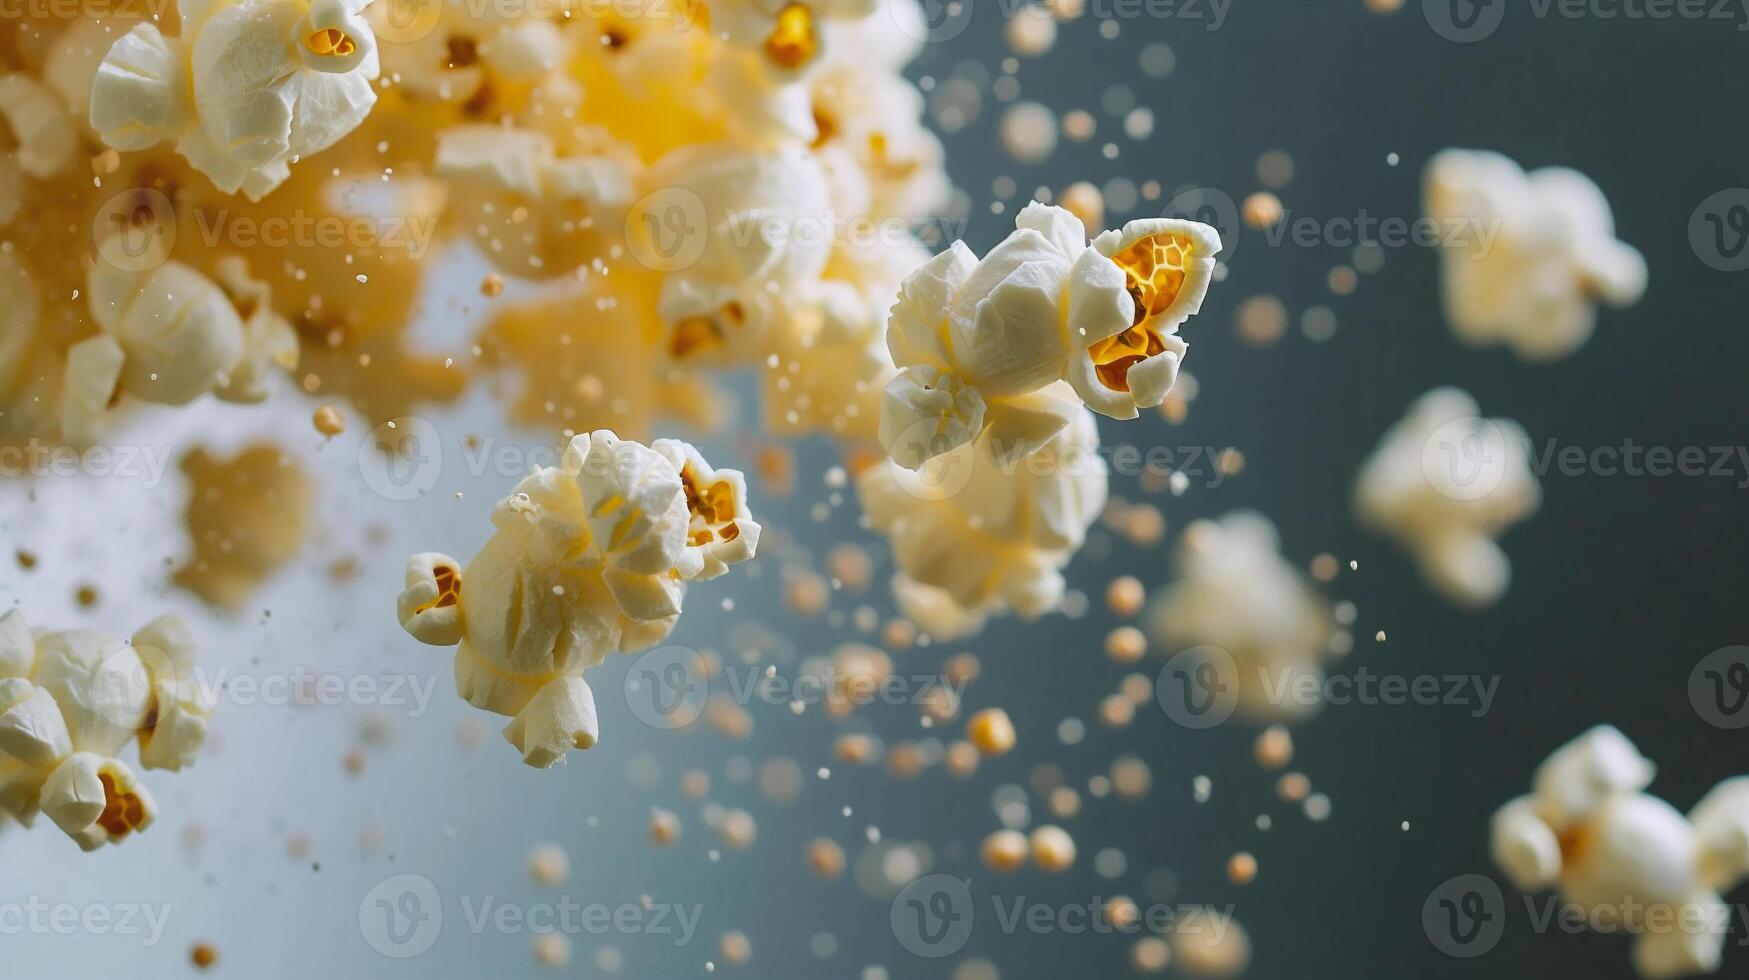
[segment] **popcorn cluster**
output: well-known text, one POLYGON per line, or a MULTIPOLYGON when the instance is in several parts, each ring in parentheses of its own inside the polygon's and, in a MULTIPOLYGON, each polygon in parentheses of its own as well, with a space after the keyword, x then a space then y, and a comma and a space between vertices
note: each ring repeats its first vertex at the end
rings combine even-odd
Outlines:
POLYGON ((546 768, 563 762, 569 748, 591 748, 599 737, 593 694, 581 675, 614 651, 637 652, 662 641, 677 623, 688 583, 717 577, 755 554, 761 530, 748 511, 744 478, 739 471, 712 469, 691 445, 670 439, 645 446, 602 430, 572 438, 557 466, 537 469, 493 509, 494 535, 465 567, 445 554, 427 553, 411 556, 397 610, 403 628, 421 642, 441 646, 457 645, 455 671, 458 693, 474 706, 513 718, 504 733, 530 766, 546 768))
POLYGON ((1079 404, 1071 385, 1058 383, 1012 401, 1015 411, 1037 420, 1035 431, 1043 432, 1036 447, 1017 460, 988 428, 974 442, 959 445, 917 471, 892 460, 863 472, 858 484, 861 501, 873 527, 890 538, 897 570, 893 586, 900 609, 932 635, 944 639, 976 632, 991 615, 1009 611, 1030 619, 1058 608, 1065 588, 1060 571, 1080 547, 1107 500, 1107 467, 1099 452, 1094 416, 1079 404))
POLYGON ((1504 805, 1492 819, 1492 850, 1495 861, 1520 891, 1558 890, 1564 902, 1584 910, 1588 921, 1609 923, 1635 934, 1631 956, 1638 974, 1651 980, 1716 972, 1732 917, 1721 896, 1749 876, 1749 777, 1736 777, 1719 784, 1686 817, 1665 801, 1644 792, 1656 770, 1616 728, 1600 725, 1557 750, 1535 772, 1532 793, 1504 805))
POLYGON ((194 644, 190 628, 176 615, 159 616, 124 643, 90 630, 32 631, 17 609, 0 616, 0 811, 29 826, 40 812, 87 851, 119 841, 150 826, 158 812, 154 799, 120 755, 129 741, 136 743, 141 767, 177 771, 193 762, 204 744, 213 705, 194 673, 194 644))
POLYGON ((1597 304, 1630 307, 1644 294, 1648 275, 1645 260, 1635 248, 1617 240, 1610 205, 1594 182, 1571 168, 1553 167, 1526 173, 1517 163, 1497 153, 1455 149, 1441 152, 1428 163, 1425 176, 1425 210, 1442 227, 1443 292, 1447 317, 1457 337, 1474 346, 1504 344, 1525 361, 1546 361, 1568 356, 1584 345, 1594 331, 1597 304))
POLYGON ((980 260, 960 241, 905 279, 892 315, 887 344, 901 373, 887 385, 880 420, 881 443, 895 461, 909 469, 988 434, 1001 457, 1025 456, 1053 436, 1063 416, 1031 411, 1026 397, 1055 382, 1066 381, 1082 404, 1112 418, 1133 419, 1141 408, 1158 406, 1170 391, 1187 348, 1176 329, 1201 307, 1222 245, 1214 228, 1196 222, 1168 219, 1141 219, 1086 243, 1083 223, 1067 210, 1033 202, 1016 215, 1016 230, 980 260))
POLYGON ((1482 419, 1475 401, 1461 389, 1441 388, 1426 393, 1412 405, 1406 417, 1388 430, 1358 476, 1354 493, 1355 508, 1361 523, 1395 537, 1415 558, 1426 580, 1452 602, 1474 609, 1491 605, 1502 597, 1510 580, 1510 562, 1494 539, 1514 524, 1531 516, 1540 506, 1541 490, 1531 467, 1528 437, 1516 423, 1503 419, 1482 419))

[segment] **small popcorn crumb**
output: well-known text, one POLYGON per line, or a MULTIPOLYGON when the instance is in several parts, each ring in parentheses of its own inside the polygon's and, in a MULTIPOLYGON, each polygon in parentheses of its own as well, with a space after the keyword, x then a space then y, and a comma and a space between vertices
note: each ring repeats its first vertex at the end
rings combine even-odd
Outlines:
POLYGON ((532 849, 529 856, 528 872, 530 877, 535 883, 544 887, 554 888, 562 886, 568 879, 570 872, 570 862, 567 854, 561 846, 555 843, 543 843, 532 849))
POLYGON ((345 429, 345 422, 343 417, 333 405, 323 405, 316 410, 313 417, 313 423, 316 430, 324 436, 332 437, 341 434, 345 429))
POLYGON ((1258 871, 1258 864, 1255 857, 1248 852, 1238 852, 1231 857, 1227 864, 1227 875, 1230 881, 1237 885, 1248 885, 1256 878, 1258 871))
POLYGON ((967 739, 986 757, 1000 756, 1012 750, 1017 740, 1016 731, 1006 712, 999 708, 989 708, 976 713, 967 721, 967 739))
POLYGON ((1110 659, 1121 664, 1132 664, 1141 660, 1146 651, 1146 636, 1138 629, 1132 626, 1122 626, 1114 629, 1106 636, 1105 651, 1110 659))
POLYGON ((1064 872, 1074 865, 1076 855, 1076 846, 1069 834, 1061 828, 1053 825, 1046 825, 1037 828, 1031 833, 1030 842, 1033 863, 1042 870, 1051 873, 1064 872))
POLYGON ((537 935, 532 947, 535 960, 541 965, 553 969, 559 969, 568 965, 572 957, 572 943, 565 934, 558 932, 537 935))
POLYGON ((486 297, 494 298, 502 294, 504 287, 504 279, 496 273, 490 273, 484 277, 480 284, 480 294, 486 297))
POLYGON ((814 838, 809 844, 807 851, 808 863, 814 873, 823 879, 834 879, 843 873, 846 863, 846 857, 842 848, 835 842, 828 838, 814 838))
POLYGON ((999 830, 987 836, 982 843, 980 853, 984 865, 991 870, 1001 873, 1013 873, 1026 863, 1030 848, 1026 836, 1015 830, 999 830))
POLYGON ((752 953, 752 946, 750 941, 744 933, 737 931, 729 931, 722 936, 719 946, 723 960, 730 965, 742 965, 750 960, 752 953))
POLYGON ((1259 764, 1266 769, 1273 770, 1281 769, 1293 760, 1294 747, 1291 735, 1286 727, 1278 724, 1265 729, 1257 738, 1254 748, 1255 756, 1259 764))
POLYGON ((1277 196, 1266 191, 1259 191, 1246 198, 1241 208, 1242 218, 1247 225, 1257 230, 1265 230, 1274 226, 1283 218, 1283 204, 1277 196))
POLYGON ((203 970, 209 969, 215 965, 217 957, 216 947, 204 942, 197 943, 192 947, 190 955, 193 965, 197 968, 203 970))
POLYGON ((1137 615, 1145 604, 1146 592, 1141 582, 1133 576, 1120 576, 1112 581, 1108 586, 1106 599, 1108 606, 1113 613, 1127 618, 1137 615))

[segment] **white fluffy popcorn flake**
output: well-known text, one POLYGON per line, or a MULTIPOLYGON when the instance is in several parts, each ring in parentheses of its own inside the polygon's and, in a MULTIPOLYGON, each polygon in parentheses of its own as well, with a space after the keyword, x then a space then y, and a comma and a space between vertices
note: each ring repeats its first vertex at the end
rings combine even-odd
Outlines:
POLYGON ((165 615, 146 625, 125 643, 91 630, 33 631, 17 609, 0 616, 0 811, 29 826, 40 812, 87 851, 148 828, 157 813, 153 798, 120 755, 129 741, 137 743, 142 768, 176 771, 192 763, 204 744, 213 705, 209 694, 194 675, 194 642, 187 624, 177 616, 165 615))
POLYGON ((1454 603, 1476 609, 1499 601, 1510 581, 1510 563, 1495 539, 1512 525, 1533 515, 1541 503, 1541 489, 1532 469, 1528 435, 1510 419, 1484 419, 1471 395, 1455 388, 1437 388, 1413 403, 1406 417, 1389 429, 1357 478, 1353 499, 1360 522, 1395 538, 1415 557, 1427 582, 1454 603))
POLYGON ((1184 530, 1174 557, 1175 580, 1155 602, 1150 614, 1151 629, 1163 645, 1176 650, 1219 649, 1232 659, 1215 665, 1217 670, 1229 668, 1238 675, 1219 679, 1236 686, 1236 707, 1250 718, 1267 721, 1300 719, 1318 710, 1320 701, 1303 696, 1303 692, 1322 689, 1323 665, 1333 654, 1334 621, 1329 607, 1295 566, 1280 555, 1278 530, 1265 516, 1251 511, 1234 511, 1215 520, 1196 520, 1184 530))
POLYGON ((897 570, 893 589, 901 610, 933 636, 945 640, 977 632, 990 616, 1010 611, 1028 620, 1057 609, 1065 591, 1061 570, 1084 543, 1086 531, 1106 504, 1109 473, 1098 451, 1097 423, 1064 382, 1015 399, 1017 410, 1048 421, 1038 427, 1050 431, 1026 457, 1002 459, 989 431, 913 470, 890 460, 866 470, 858 479, 859 498, 874 528, 889 538, 897 570))
POLYGON ((455 669, 458 693, 474 706, 513 718, 504 733, 531 767, 546 768, 562 762, 570 748, 592 748, 599 736, 593 694, 581 675, 614 651, 637 652, 664 640, 679 618, 687 584, 718 576, 756 553, 761 528, 748 512, 744 477, 739 471, 712 469, 690 444, 662 439, 647 447, 602 430, 572 438, 558 466, 541 468, 524 479, 492 512, 496 532, 466 567, 444 554, 426 553, 410 557, 397 610, 402 627, 422 643, 457 646, 455 669))
POLYGON ((119 150, 140 150, 174 139, 177 151, 222 190, 259 200, 288 178, 291 163, 331 147, 366 118, 377 97, 371 85, 379 70, 375 38, 362 13, 369 0, 181 0, 179 37, 166 38, 154 24, 139 24, 115 43, 101 63, 91 89, 90 123, 107 145, 119 150))
POLYGON ((1023 456, 1050 438, 1062 416, 1041 416, 1026 407, 1025 397, 1058 380, 1067 381, 1084 405, 1112 418, 1135 419, 1139 409, 1159 405, 1173 385, 1187 348, 1176 329, 1201 308, 1221 246, 1217 231, 1205 224, 1175 219, 1141 219, 1086 243, 1083 224, 1068 211, 1034 202, 1016 216, 1016 230, 980 260, 959 240, 905 280, 889 323, 888 344, 900 374, 888 385, 882 407, 881 440, 891 457, 908 469, 979 438, 987 429, 1000 455, 1023 456))
POLYGON ((1600 725, 1557 750, 1536 770, 1531 794, 1506 803, 1492 818, 1492 852, 1496 863, 1520 891, 1557 890, 1563 901, 1585 912, 1588 922, 1605 922, 1634 934, 1632 958, 1639 975, 1651 980, 1711 973, 1719 968, 1731 914, 1720 896, 1749 876, 1749 777, 1728 778, 1704 798, 1686 817, 1665 801, 1645 793, 1656 769, 1617 728, 1600 725))
POLYGON ((102 332, 75 345, 68 351, 62 394, 61 438, 75 447, 100 440, 107 411, 121 392, 154 404, 183 405, 209 392, 229 401, 254 403, 265 399, 267 378, 275 369, 290 370, 298 364, 298 342, 292 326, 272 309, 267 285, 250 277, 245 259, 229 255, 216 263, 217 282, 177 260, 141 272, 118 267, 101 258, 92 265, 87 281, 90 309, 102 332))
POLYGON ((1594 330, 1598 303, 1624 308, 1638 301, 1647 286, 1647 265, 1640 252, 1617 239, 1611 207, 1595 183, 1574 170, 1554 166, 1526 173, 1517 163, 1497 153, 1457 149, 1440 152, 1425 168, 1425 210, 1442 228, 1443 288, 1446 313, 1454 333, 1476 347, 1505 343, 1523 360, 1542 361, 1565 357, 1584 345, 1594 330))
POLYGON ((798 291, 813 286, 826 268, 835 236, 827 178, 817 158, 804 147, 788 145, 768 150, 746 150, 723 144, 681 147, 656 161, 642 177, 643 195, 630 209, 624 222, 632 254, 645 266, 664 274, 656 312, 667 330, 666 352, 674 361, 721 364, 743 363, 763 353, 778 309, 799 300, 798 291))

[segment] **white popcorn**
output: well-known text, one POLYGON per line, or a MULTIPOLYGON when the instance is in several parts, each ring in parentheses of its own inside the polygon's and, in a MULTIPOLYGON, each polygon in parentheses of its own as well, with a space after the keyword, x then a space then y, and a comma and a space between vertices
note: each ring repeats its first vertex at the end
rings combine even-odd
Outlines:
POLYGON ((443 646, 459 643, 455 664, 458 693, 474 706, 513 718, 504 733, 530 766, 545 768, 564 761, 566 749, 593 747, 599 735, 592 694, 581 675, 614 651, 636 652, 663 640, 679 618, 687 582, 720 575, 729 564, 753 557, 761 528, 748 515, 743 477, 734 470, 712 470, 690 445, 666 439, 649 448, 602 430, 572 438, 558 466, 539 469, 523 480, 492 512, 497 531, 465 569, 448 556, 428 552, 410 558, 397 612, 403 627, 420 642, 443 646))
POLYGON ((636 155, 598 130, 579 126, 572 142, 580 147, 569 156, 558 156, 553 139, 541 131, 472 123, 439 131, 434 173, 486 194, 484 213, 503 217, 527 213, 528 220, 512 220, 512 227, 479 221, 482 249, 499 267, 519 276, 566 275, 600 249, 590 230, 618 232, 633 195, 633 176, 638 166, 636 155))
POLYGON ((15 218, 27 199, 24 177, 44 180, 63 173, 74 160, 79 143, 78 127, 55 93, 42 83, 22 73, 0 72, 0 117, 11 134, 13 148, 0 157, 0 227, 8 224, 15 218))
POLYGON ((371 4, 365 15, 385 42, 380 50, 382 73, 416 99, 449 103, 464 103, 488 88, 497 96, 525 88, 564 66, 575 45, 576 32, 562 29, 559 23, 533 16, 534 5, 484 4, 467 0, 441 0, 415 7, 411 26, 394 21, 408 13, 408 4, 371 4))
POLYGON ((888 344, 894 361, 903 371, 889 385, 882 411, 881 440, 891 457, 909 468, 979 437, 986 428, 1005 455, 1025 455, 1051 433, 1039 428, 1040 418, 1015 408, 1017 401, 1060 379, 1068 382, 1085 405, 1114 419, 1136 418, 1139 408, 1160 405, 1175 381, 1186 346, 1175 331, 1201 307, 1220 247, 1218 234, 1205 224, 1169 219, 1141 219, 1086 243, 1082 223, 1067 211, 1034 202, 1016 216, 1017 230, 980 260, 960 241, 906 278, 889 322, 888 344))
POLYGON ((1584 345, 1594 330, 1598 302, 1622 308, 1637 302, 1647 286, 1647 266, 1640 252, 1616 239, 1612 211, 1598 187, 1581 173, 1565 168, 1547 168, 1527 173, 1512 160, 1492 152, 1453 149, 1440 152, 1428 165, 1425 176, 1425 209, 1442 230, 1443 290, 1448 321, 1459 338, 1477 347, 1505 343, 1523 360, 1542 361, 1565 357, 1584 345))
POLYGON ((249 277, 243 259, 230 255, 218 263, 218 284, 183 263, 170 261, 146 271, 129 271, 100 260, 92 266, 87 282, 91 311, 103 332, 74 346, 69 352, 64 383, 62 437, 72 445, 88 444, 100 437, 103 416, 117 389, 148 402, 181 406, 209 392, 229 401, 257 402, 266 397, 265 377, 273 367, 289 370, 297 364, 298 344, 291 325, 273 311, 267 286, 249 277))
POLYGON ((1156 601, 1150 614, 1152 630, 1163 644, 1177 650, 1211 645, 1230 655, 1238 676, 1229 680, 1237 685, 1237 708, 1254 719, 1274 721, 1301 718, 1317 710, 1320 704, 1297 697, 1303 678, 1323 679, 1323 663, 1332 656, 1333 619, 1326 603, 1314 592, 1298 569, 1280 555, 1278 531, 1265 516, 1251 511, 1235 511, 1214 520, 1197 520, 1184 530, 1174 560, 1176 579, 1156 601))
POLYGON ((1533 514, 1540 506, 1541 490, 1531 467, 1528 437, 1517 424, 1505 419, 1482 419, 1474 399, 1456 388, 1440 388, 1424 394, 1386 434, 1357 477, 1354 500, 1360 522, 1393 536, 1415 557, 1427 582, 1453 602, 1471 608, 1490 606, 1504 594, 1510 579, 1509 561, 1494 539, 1509 527, 1533 514))
POLYGON ((889 538, 898 572, 894 586, 902 611, 926 626, 954 635, 975 631, 988 616, 1010 610, 1029 620, 1058 608, 1065 586, 1060 572, 1084 541, 1085 532, 1103 508, 1107 493, 1107 468, 1098 453, 1097 429, 1093 416, 1078 405, 1068 385, 1059 383, 1015 400, 1018 409, 1050 421, 1037 426, 1052 433, 1024 458, 1001 458, 988 433, 935 459, 918 471, 887 461, 864 472, 858 480, 859 495, 872 526, 889 538))
POLYGON ((1491 837, 1494 860, 1517 888, 1526 891, 1555 887, 1564 901, 1585 913, 1589 921, 1618 922, 1635 937, 1632 956, 1637 973, 1650 980, 1714 973, 1719 968, 1729 914, 1720 896, 1741 881, 1749 869, 1743 862, 1743 829, 1749 825, 1749 781, 1741 777, 1724 782, 1686 818, 1667 803, 1644 792, 1655 770, 1614 727, 1598 726, 1557 751, 1536 771, 1533 794, 1513 800, 1494 815, 1491 837))
POLYGON ((634 254, 666 273, 658 300, 658 315, 669 331, 665 349, 673 359, 728 363, 747 360, 761 353, 777 307, 793 301, 792 292, 817 282, 828 261, 834 233, 826 178, 815 156, 794 144, 767 151, 750 151, 719 144, 683 147, 659 159, 643 177, 644 194, 625 219, 634 254))
POLYGON ((877 438, 882 392, 895 373, 886 342, 886 317, 895 300, 903 277, 930 257, 918 242, 910 240, 894 243, 880 241, 837 249, 822 281, 780 311, 773 364, 763 373, 766 426, 775 436, 822 432, 841 438, 873 443, 877 438))
POLYGON ((119 150, 140 150, 174 138, 178 152, 228 194, 240 191, 257 201, 289 177, 289 164, 331 147, 366 118, 377 97, 371 83, 379 74, 375 37, 361 13, 368 0, 182 0, 180 36, 166 39, 154 24, 140 24, 116 42, 102 62, 91 88, 90 121, 105 143, 119 150))
POLYGON ((0 617, 0 809, 28 826, 39 811, 88 851, 148 827, 157 813, 154 800, 119 754, 129 741, 137 741, 142 768, 177 770, 192 763, 205 741, 213 704, 195 676, 192 633, 180 618, 169 614, 145 626, 126 645, 93 631, 33 632, 16 609, 0 617))

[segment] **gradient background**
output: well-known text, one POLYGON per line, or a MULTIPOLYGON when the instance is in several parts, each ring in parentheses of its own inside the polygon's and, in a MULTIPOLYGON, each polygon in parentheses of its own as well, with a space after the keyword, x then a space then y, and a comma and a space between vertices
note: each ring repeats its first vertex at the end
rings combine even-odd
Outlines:
MULTIPOLYGON (((1651 790, 1684 810, 1749 760, 1749 735, 1709 725, 1687 693, 1695 665, 1713 649, 1746 642, 1744 470, 1713 478, 1544 477, 1542 512, 1504 537, 1516 580, 1502 604, 1484 615, 1461 614, 1427 592, 1395 546, 1356 530, 1347 503, 1353 472, 1414 397, 1440 383, 1468 388, 1484 409, 1566 446, 1744 446, 1745 276, 1711 269, 1690 245, 1689 218, 1706 197, 1744 184, 1746 14, 1724 21, 1539 18, 1515 3, 1493 37, 1462 45, 1435 33, 1417 0, 1384 17, 1359 2, 1234 2, 1216 31, 1206 3, 1169 17, 1118 18, 1104 5, 1062 28, 1053 52, 1018 64, 1021 97, 1095 113, 1100 131, 1090 143, 1062 142, 1046 164, 1018 167, 996 148, 1000 102, 987 91, 978 118, 945 138, 950 172, 969 197, 968 243, 980 252, 1002 236, 1032 187, 1115 177, 1159 181, 1167 193, 1107 222, 1154 212, 1183 186, 1250 194, 1258 155, 1285 148, 1299 169, 1281 196, 1293 217, 1418 216, 1420 166, 1447 145, 1498 149, 1530 167, 1565 163, 1593 176, 1615 206, 1620 235, 1647 254, 1652 286, 1635 309, 1603 314, 1596 337, 1572 358, 1542 366, 1460 346, 1441 323, 1435 254, 1395 248, 1353 296, 1332 297, 1323 283, 1347 248, 1274 245, 1246 229, 1188 338, 1200 395, 1184 425, 1102 423, 1104 440, 1146 447, 1238 446, 1248 462, 1242 475, 1160 500, 1175 536, 1188 520, 1252 506, 1276 519, 1290 560, 1330 551, 1345 563, 1329 594, 1358 604, 1355 653, 1335 670, 1498 676, 1498 699, 1482 719, 1462 707, 1341 706, 1295 728, 1298 768, 1335 804, 1328 822, 1308 822, 1251 760, 1252 727, 1186 731, 1152 708, 1118 732, 1091 721, 1125 671, 1102 656, 1104 584, 1117 573, 1164 585, 1167 548, 1140 551, 1096 528, 1068 578, 1093 599, 1085 617, 996 623, 975 640, 900 654, 901 672, 924 670, 967 648, 985 665, 964 707, 1005 706, 1021 732, 1021 748, 960 783, 936 768, 911 783, 841 766, 781 807, 733 775, 782 754, 812 773, 841 727, 819 714, 758 707, 750 742, 642 726, 621 697, 624 657, 589 675, 602 711, 603 746, 550 773, 524 769, 496 734, 501 722, 454 699, 447 651, 416 645, 395 626, 391 609, 406 553, 434 548, 467 557, 489 533, 486 512, 513 480, 469 471, 460 442, 472 432, 537 447, 542 433, 508 430, 483 384, 453 408, 424 413, 441 435, 441 479, 426 498, 385 501, 359 477, 365 423, 324 445, 295 396, 262 408, 139 412, 115 441, 160 447, 279 439, 321 480, 320 518, 306 551, 235 620, 220 619, 163 583, 183 551, 181 480, 45 479, 0 485, 0 534, 42 558, 34 572, 0 566, 0 596, 40 626, 92 626, 124 635, 165 607, 196 615, 206 664, 267 677, 303 667, 351 676, 404 675, 437 687, 431 708, 221 706, 212 749, 191 772, 147 774, 161 822, 142 838, 86 856, 50 826, 0 831, 0 902, 154 903, 171 915, 158 945, 125 936, 0 934, 0 977, 187 976, 190 943, 216 944, 220 976, 345 978, 539 976, 526 934, 470 933, 457 901, 673 902, 703 906, 700 932, 685 946, 651 935, 579 936, 566 976, 597 977, 596 947, 616 946, 627 977, 701 977, 724 929, 745 931, 755 957, 724 976, 853 977, 877 963, 893 978, 948 977, 958 959, 984 957, 1006 977, 1127 975, 1128 938, 1000 933, 988 919, 987 895, 1069 905, 1108 895, 1231 906, 1253 937, 1252 978, 1631 977, 1625 938, 1533 932, 1521 900, 1506 887, 1505 935, 1488 954, 1464 961, 1440 954, 1422 928, 1423 902, 1454 875, 1488 873, 1487 819, 1554 747, 1600 721, 1619 725, 1661 769, 1651 790), (884 840, 926 842, 936 870, 971 879, 983 919, 957 959, 921 960, 894 939, 886 901, 806 871, 804 841, 831 835, 856 859, 873 825, 884 840), (1138 803, 1090 798, 1067 827, 1081 848, 1074 874, 993 878, 976 861, 977 842, 997 825, 990 796, 1052 762, 1079 787, 1125 752, 1150 762, 1154 790, 1138 803), (373 884, 400 873, 427 877, 443 896, 444 930, 429 953, 403 961, 379 956, 360 933, 359 904, 373 884), (1295 329, 1271 349, 1245 347, 1230 330, 1236 304, 1258 292, 1279 295, 1293 314, 1327 305, 1340 322, 1334 339, 1315 344, 1295 329), (678 782, 694 766, 712 775, 711 801, 755 813, 760 840, 749 852, 723 851, 678 782), (569 850, 573 876, 563 890, 536 889, 524 872, 528 848, 549 839, 569 850), (1137 143, 1099 105, 1117 84, 1156 114, 1153 136, 1137 143), (340 765, 367 718, 392 725, 358 780, 340 765), (644 840, 650 805, 679 813, 686 833, 665 851, 644 840), (1259 856, 1261 877, 1242 890, 1225 882, 1224 861, 1239 848, 1259 856), (1176 71, 1162 80, 1142 74, 1138 53, 1157 40, 1176 51, 1176 71), (365 559, 361 579, 336 589, 321 570, 342 554, 365 559), (1128 871, 1111 881, 1091 871, 1103 847, 1124 851, 1128 871), (456 724, 471 717, 490 733, 478 751, 457 748, 456 724), (1087 740, 1068 748, 1053 734, 1065 716, 1089 720, 1087 740), (1019 187, 1001 215, 989 209, 997 176, 1019 187), (78 610, 72 592, 85 581, 101 586, 98 608, 78 610), (205 844, 191 851, 180 839, 187 823, 204 827, 205 844), (1212 777, 1212 799, 1193 802, 1195 776, 1212 777), (309 835, 309 857, 287 854, 292 833, 309 835), (361 851, 364 828, 381 828, 381 850, 361 851)), ((793 497, 754 496, 771 536, 759 562, 693 592, 674 644, 754 649, 782 670, 857 633, 844 619, 796 620, 778 602, 781 565, 862 533, 854 503, 822 484, 830 447, 807 442, 793 497)), ((942 81, 971 62, 1000 73, 1004 6, 973 0, 968 21, 925 49, 912 74, 942 81)), ((861 711, 857 723, 891 740, 924 736, 910 708, 861 711)), ((835 612, 891 605, 879 589, 834 599, 835 612)), ((1739 916, 1721 976, 1749 970, 1739 916)), ((741 465, 728 433, 701 440, 712 462, 741 465)), ((460 347, 466 331, 438 324, 428 341, 460 347)), ((1113 494, 1138 499, 1133 481, 1113 480, 1113 494)))

